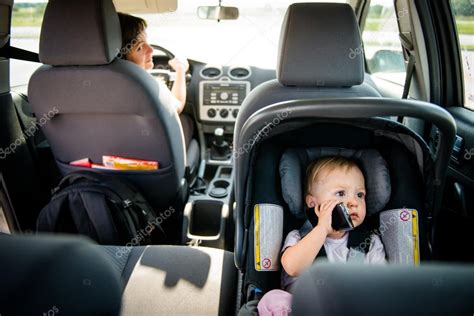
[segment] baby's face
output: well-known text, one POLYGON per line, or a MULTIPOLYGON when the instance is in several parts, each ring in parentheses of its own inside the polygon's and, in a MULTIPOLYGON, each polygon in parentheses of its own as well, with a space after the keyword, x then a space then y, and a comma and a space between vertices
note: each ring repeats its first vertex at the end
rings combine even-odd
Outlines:
POLYGON ((317 207, 324 202, 330 200, 337 200, 344 203, 344 205, 348 208, 351 219, 355 227, 359 226, 364 221, 366 214, 366 207, 365 196, 366 194, 364 177, 359 168, 352 168, 346 171, 346 170, 340 168, 329 171, 322 170, 321 174, 316 179, 312 186, 311 194, 314 199, 313 201, 316 206, 317 207))

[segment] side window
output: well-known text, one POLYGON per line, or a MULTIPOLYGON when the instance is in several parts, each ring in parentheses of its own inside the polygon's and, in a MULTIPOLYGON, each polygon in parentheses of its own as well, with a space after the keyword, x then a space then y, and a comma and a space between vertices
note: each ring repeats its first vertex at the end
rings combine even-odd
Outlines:
POLYGON ((474 0, 451 0, 451 5, 455 20, 461 53, 463 71, 464 91, 464 107, 474 110, 474 0))
POLYGON ((396 13, 393 0, 372 0, 369 9, 362 35, 367 63, 367 71, 373 75, 403 86, 406 74, 402 48, 399 38, 399 34, 397 22, 399 15, 407 14, 407 12, 396 13))
MULTIPOLYGON (((11 39, 11 46, 34 52, 39 52, 39 43, 40 31, 47 0, 38 0, 33 2, 15 1, 12 14, 11 39)), ((12 87, 27 84, 31 75, 42 64, 33 62, 11 59, 10 62, 10 84, 12 87)))

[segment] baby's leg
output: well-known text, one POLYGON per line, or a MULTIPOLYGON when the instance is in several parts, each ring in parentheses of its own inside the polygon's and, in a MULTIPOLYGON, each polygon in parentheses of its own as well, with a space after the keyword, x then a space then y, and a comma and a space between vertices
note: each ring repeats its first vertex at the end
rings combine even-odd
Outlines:
POLYGON ((258 309, 259 315, 278 316, 287 316, 291 315, 291 302, 292 298, 291 294, 285 291, 281 290, 272 290, 264 295, 260 301, 257 307, 258 309))

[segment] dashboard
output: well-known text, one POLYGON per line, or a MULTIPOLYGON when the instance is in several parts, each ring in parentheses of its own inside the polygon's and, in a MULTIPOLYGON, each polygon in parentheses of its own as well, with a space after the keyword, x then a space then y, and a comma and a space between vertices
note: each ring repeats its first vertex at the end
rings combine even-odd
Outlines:
MULTIPOLYGON (((193 116, 197 120, 205 125, 213 125, 217 124, 228 125, 233 125, 237 117, 240 107, 244 100, 253 88, 262 83, 276 78, 276 74, 275 70, 261 68, 249 66, 225 66, 211 65, 189 59, 189 70, 186 77, 187 85, 187 98, 185 112, 193 116)), ((153 76, 162 79, 168 86, 171 89, 174 79, 174 73, 170 68, 168 64, 169 58, 161 56, 154 56, 155 67, 150 72, 153 76)))
POLYGON ((249 66, 218 66, 202 64, 203 65, 195 65, 195 69, 193 79, 195 83, 197 104, 196 111, 199 120, 205 124, 231 124, 235 123, 241 105, 251 90, 261 83, 275 78, 276 74, 274 70, 265 69, 249 66))

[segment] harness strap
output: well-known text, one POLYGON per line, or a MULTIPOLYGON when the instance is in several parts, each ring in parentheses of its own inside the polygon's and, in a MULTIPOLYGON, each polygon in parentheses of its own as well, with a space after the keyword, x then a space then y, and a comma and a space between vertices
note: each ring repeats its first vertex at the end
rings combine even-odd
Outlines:
MULTIPOLYGON (((370 242, 371 238, 371 234, 369 230, 367 230, 364 224, 363 224, 356 229, 349 232, 348 241, 347 247, 349 248, 348 258, 347 262, 358 262, 363 263, 365 256, 369 251, 369 247, 361 246, 367 244, 366 241, 370 242)), ((298 230, 301 238, 304 238, 314 227, 309 220, 306 220, 302 227, 298 230)), ((327 257, 324 245, 323 246, 315 258, 315 259, 327 257)))

